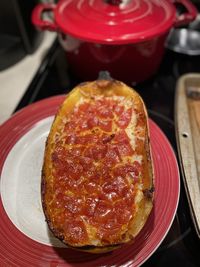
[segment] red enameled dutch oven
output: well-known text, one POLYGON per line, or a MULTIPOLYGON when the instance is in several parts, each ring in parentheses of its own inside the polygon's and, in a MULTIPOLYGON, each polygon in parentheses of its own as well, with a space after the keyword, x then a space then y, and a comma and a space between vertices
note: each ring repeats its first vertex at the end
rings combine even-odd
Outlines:
POLYGON ((129 83, 143 81, 155 73, 161 62, 165 48, 164 44, 167 36, 171 28, 186 24, 194 20, 197 14, 197 10, 189 0, 96 0, 61 0, 56 4, 40 4, 35 7, 32 13, 32 21, 39 29, 43 30, 58 31, 60 42, 67 54, 67 59, 71 68, 81 79, 86 80, 96 79, 99 71, 104 70, 109 71, 112 77, 129 83), (176 16, 176 5, 180 4, 185 7, 186 13, 176 16), (42 18, 42 14, 47 11, 53 12, 53 21, 45 20, 42 18))

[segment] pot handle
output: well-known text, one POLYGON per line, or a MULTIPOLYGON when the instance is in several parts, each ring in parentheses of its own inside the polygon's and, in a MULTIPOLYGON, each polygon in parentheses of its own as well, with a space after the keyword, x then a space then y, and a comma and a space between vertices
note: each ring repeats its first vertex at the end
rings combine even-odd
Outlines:
POLYGON ((56 5, 54 4, 46 3, 42 3, 44 4, 40 4, 36 5, 32 12, 32 22, 38 29, 43 30, 55 31, 57 30, 57 26, 54 21, 44 20, 43 21, 42 14, 43 12, 47 11, 51 11, 53 14, 56 7, 56 5))
POLYGON ((183 26, 190 23, 191 22, 195 19, 198 13, 198 12, 195 6, 188 0, 172 0, 172 3, 175 4, 181 4, 186 8, 187 12, 182 14, 178 16, 177 17, 174 23, 175 28, 176 27, 183 26))

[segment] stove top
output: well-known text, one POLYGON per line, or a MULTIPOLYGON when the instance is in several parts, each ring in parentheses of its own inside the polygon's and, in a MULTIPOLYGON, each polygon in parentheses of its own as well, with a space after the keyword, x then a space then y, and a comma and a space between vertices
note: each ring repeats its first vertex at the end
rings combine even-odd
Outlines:
MULTIPOLYGON (((180 55, 166 50, 165 56, 159 70, 155 76, 148 80, 140 84, 132 85, 139 93, 142 97, 147 106, 149 115, 161 128, 168 138, 177 156, 174 123, 174 98, 177 79, 182 75, 189 72, 200 72, 200 56, 196 57, 180 55)), ((181 190, 179 204, 175 218, 170 230, 162 243, 155 253, 150 257, 143 266, 149 267, 150 266, 184 266, 191 267, 200 266, 200 256, 199 254, 200 242, 195 232, 191 218, 187 200, 183 184, 181 178, 181 190)), ((46 56, 45 57, 34 78, 31 82, 25 94, 16 108, 18 110, 27 105, 34 102, 51 96, 68 93, 73 87, 82 81, 77 79, 70 71, 70 67, 67 63, 64 52, 56 40, 46 56)))

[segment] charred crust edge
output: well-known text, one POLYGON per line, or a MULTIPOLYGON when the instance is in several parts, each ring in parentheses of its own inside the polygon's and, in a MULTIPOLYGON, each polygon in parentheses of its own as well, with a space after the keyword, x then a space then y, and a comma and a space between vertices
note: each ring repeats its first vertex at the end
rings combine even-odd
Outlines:
POLYGON ((149 189, 144 189, 143 192, 144 196, 148 199, 152 199, 153 198, 154 190, 155 192, 155 187, 153 186, 149 189))

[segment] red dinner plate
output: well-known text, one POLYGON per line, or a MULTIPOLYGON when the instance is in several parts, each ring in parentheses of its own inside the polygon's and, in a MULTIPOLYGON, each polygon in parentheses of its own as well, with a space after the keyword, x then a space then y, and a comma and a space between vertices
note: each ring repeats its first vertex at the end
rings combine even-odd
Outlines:
MULTIPOLYGON (((2 200, 2 183, 1 186, 0 212, 0 266, 52 266, 88 266, 139 266, 147 260, 158 247, 166 235, 173 221, 176 211, 178 203, 180 186, 179 179, 179 171, 175 155, 166 137, 157 125, 151 119, 149 120, 152 151, 155 173, 155 192, 154 207, 147 222, 133 244, 124 246, 116 251, 100 255, 95 255, 76 251, 66 248, 60 247, 56 247, 36 241, 29 237, 17 228, 8 215, 2 200)), ((14 146, 28 133, 37 126, 40 121, 55 114, 64 98, 64 96, 56 96, 32 104, 21 110, 14 115, 2 125, 0 127, 0 171, 1 175, 4 168, 4 164, 14 146)), ((20 160, 20 152, 14 163, 17 167, 17 161, 20 160)), ((41 200, 34 200, 39 202, 41 200)))

